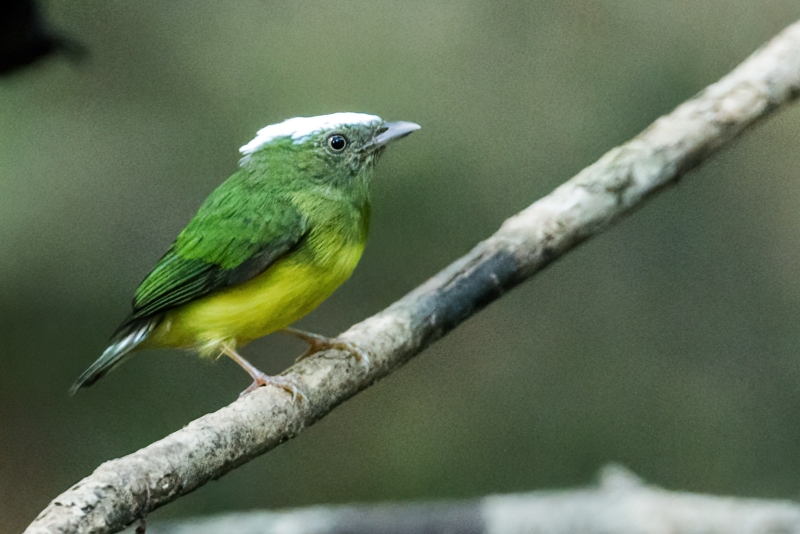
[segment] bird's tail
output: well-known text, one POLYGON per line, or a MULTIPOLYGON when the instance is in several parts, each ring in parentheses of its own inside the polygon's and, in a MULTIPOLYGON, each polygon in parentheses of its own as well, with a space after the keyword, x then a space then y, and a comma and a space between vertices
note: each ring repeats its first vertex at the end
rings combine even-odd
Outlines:
POLYGON ((141 344, 158 324, 158 318, 146 318, 132 321, 123 325, 112 338, 110 345, 94 363, 79 377, 69 390, 69 395, 74 395, 81 387, 89 387, 111 370, 123 362, 137 346, 141 344))

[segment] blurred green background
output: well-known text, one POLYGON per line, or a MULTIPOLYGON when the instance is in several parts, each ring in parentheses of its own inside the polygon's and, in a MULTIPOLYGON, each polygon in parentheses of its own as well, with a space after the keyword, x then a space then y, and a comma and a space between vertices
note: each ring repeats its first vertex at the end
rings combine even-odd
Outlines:
MULTIPOLYGON (((68 399, 67 387, 103 350, 108 337, 128 311, 132 292, 209 192, 236 168, 237 150, 262 126, 294 116, 357 110, 420 123, 424 128, 386 152, 374 183, 373 227, 367 252, 351 280, 299 326, 332 335, 393 302, 495 230, 505 220, 733 68, 759 45, 800 16, 797 0, 594 0, 369 2, 53 1, 45 3, 47 20, 89 48, 90 58, 78 66, 56 57, 0 82, 0 532, 20 531, 55 496, 107 460, 133 451, 234 400, 249 379, 229 361, 205 362, 177 351, 143 353, 90 389, 68 399)), ((398 372, 342 406, 291 442, 152 515, 154 519, 255 508, 276 508, 334 502, 454 498, 586 484, 606 461, 619 461, 652 482, 673 489, 790 499, 800 495, 800 113, 796 105, 755 128, 673 188, 475 317, 398 372)), ((249 345, 244 352, 262 370, 276 374, 304 349, 296 340, 274 336, 249 345)))

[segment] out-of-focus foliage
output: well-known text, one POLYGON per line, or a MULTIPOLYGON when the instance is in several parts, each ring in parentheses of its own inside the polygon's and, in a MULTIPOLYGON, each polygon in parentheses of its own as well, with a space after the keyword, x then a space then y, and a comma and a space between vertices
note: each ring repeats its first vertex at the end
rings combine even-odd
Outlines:
POLYGON ((7 0, 0 4, 0 76, 5 76, 25 68, 38 61, 60 52, 76 51, 82 50, 80 46, 43 24, 39 12, 38 3, 34 0, 7 0))
MULTIPOLYGON (((124 455, 235 399, 248 378, 229 361, 205 362, 179 352, 143 353, 76 398, 66 397, 68 385, 102 351, 108 336, 126 314, 133 290, 211 189, 235 169, 238 149, 262 126, 288 117, 351 110, 421 123, 424 129, 390 149, 377 169, 371 242, 353 278, 300 326, 332 335, 389 304, 490 234, 503 221, 726 72, 800 14, 797 0, 620 1, 598 0, 367 2, 122 2, 53 0, 45 5, 48 20, 86 45, 91 57, 79 66, 55 57, 0 83, 0 532, 20 531, 49 500, 107 459, 124 455)), ((156 514, 159 518, 257 507, 272 508, 330 502, 461 497, 587 483, 599 466, 613 459, 664 487, 740 495, 794 497, 800 487, 800 112, 795 106, 759 126, 667 193, 498 302, 389 378, 348 403, 291 442, 156 514)), ((244 350, 266 372, 281 372, 304 347, 294 340, 273 336, 244 350)))

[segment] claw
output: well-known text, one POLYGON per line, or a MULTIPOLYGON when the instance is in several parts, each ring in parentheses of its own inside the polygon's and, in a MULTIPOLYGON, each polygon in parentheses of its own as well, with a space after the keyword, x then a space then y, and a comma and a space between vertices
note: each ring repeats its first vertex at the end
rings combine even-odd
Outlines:
POLYGON ((278 387, 292 394, 292 404, 299 397, 301 400, 306 398, 293 381, 284 377, 267 375, 260 371, 251 364, 234 350, 230 345, 222 344, 220 347, 223 353, 231 358, 245 370, 253 379, 253 383, 239 395, 240 398, 246 395, 262 386, 270 385, 278 387))
POLYGON ((310 345, 307 350, 296 359, 297 363, 321 351, 335 349, 348 352, 354 356, 358 362, 364 366, 367 372, 369 372, 370 366, 370 359, 367 353, 349 341, 336 338, 330 338, 296 329, 287 327, 282 330, 283 332, 303 340, 310 345))
POLYGON ((283 389, 292 395, 292 403, 294 403, 298 397, 303 401, 306 397, 293 381, 279 376, 271 376, 261 373, 254 379, 252 384, 240 393, 240 398, 256 390, 260 387, 270 385, 283 389))
POLYGON ((371 362, 369 356, 367 353, 352 342, 336 339, 332 339, 334 342, 331 347, 350 352, 354 356, 358 363, 362 365, 365 369, 369 373, 371 362))

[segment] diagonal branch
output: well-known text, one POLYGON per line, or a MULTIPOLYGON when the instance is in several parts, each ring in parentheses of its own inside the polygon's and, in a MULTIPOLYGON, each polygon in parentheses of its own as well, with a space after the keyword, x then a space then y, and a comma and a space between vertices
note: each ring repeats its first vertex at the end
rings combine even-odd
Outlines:
POLYGON ((53 500, 24 532, 103 533, 119 531, 148 512, 200 487, 298 434, 341 403, 400 366, 475 313, 570 250, 640 205, 645 199, 674 182, 752 124, 800 94, 800 22, 793 24, 719 81, 657 121, 632 140, 612 150, 575 177, 506 222, 494 235, 387 309, 349 329, 341 336, 369 353, 372 364, 368 371, 345 352, 331 351, 298 363, 286 372, 307 395, 305 401, 292 403, 289 395, 279 388, 265 387, 128 456, 101 464, 93 473, 53 500))

